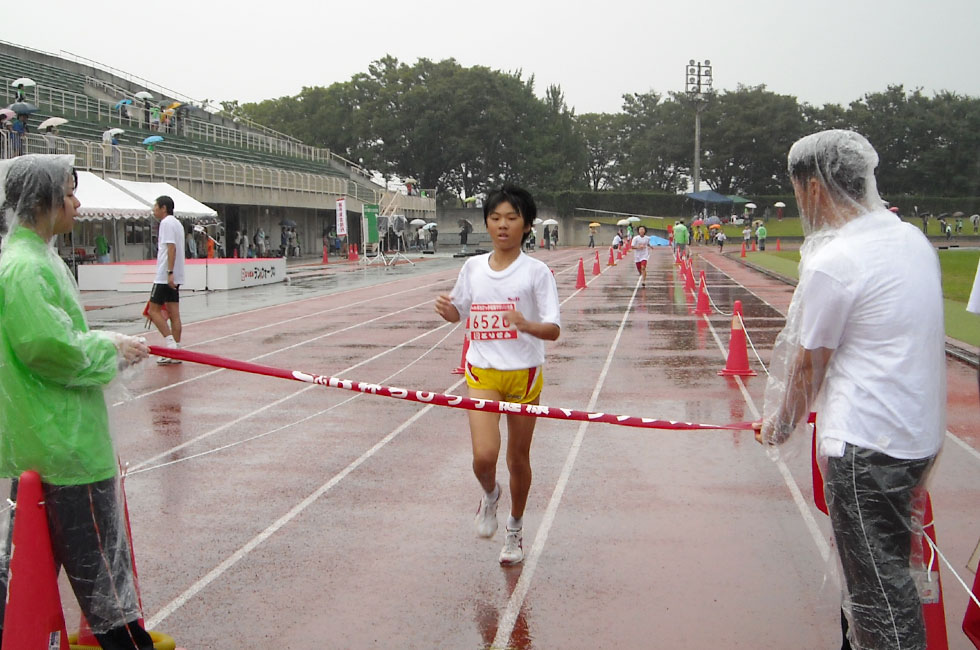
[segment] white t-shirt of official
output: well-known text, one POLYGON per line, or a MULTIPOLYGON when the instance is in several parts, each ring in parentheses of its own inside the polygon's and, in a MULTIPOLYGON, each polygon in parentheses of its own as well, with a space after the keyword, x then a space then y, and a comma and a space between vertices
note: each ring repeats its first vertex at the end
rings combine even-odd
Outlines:
POLYGON ((863 215, 843 226, 837 235, 807 261, 797 291, 802 291, 800 344, 807 349, 828 348, 834 350, 815 407, 822 455, 841 456, 845 443, 878 451, 895 458, 914 459, 934 456, 941 447, 945 431, 946 378, 944 318, 940 271, 937 253, 918 229, 881 210, 863 215))
POLYGON ((542 262, 523 253, 503 271, 494 271, 489 262, 491 253, 470 257, 463 266, 450 296, 461 317, 470 321, 467 335, 470 340, 466 361, 475 367, 502 370, 515 370, 536 367, 545 363, 545 341, 527 333, 517 331, 504 322, 507 310, 511 308, 519 310, 527 320, 554 324, 560 327, 559 299, 555 279, 548 266, 542 262))
POLYGON ((976 314, 980 314, 980 263, 978 263, 978 267, 974 282, 967 306, 967 311, 976 314))
POLYGON ((634 253, 634 262, 648 261, 650 253, 649 243, 650 239, 649 236, 645 236, 635 235, 631 242, 631 247, 634 253))
POLYGON ((154 282, 158 284, 168 284, 168 263, 167 244, 175 244, 174 281, 178 286, 184 284, 185 247, 184 230, 179 221, 173 215, 169 215, 160 221, 158 239, 157 269, 154 282))

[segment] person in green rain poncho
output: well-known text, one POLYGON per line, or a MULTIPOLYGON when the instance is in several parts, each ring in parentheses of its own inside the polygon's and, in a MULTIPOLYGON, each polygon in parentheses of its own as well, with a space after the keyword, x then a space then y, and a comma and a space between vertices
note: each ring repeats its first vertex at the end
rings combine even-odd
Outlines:
MULTIPOLYGON (((77 179, 70 156, 22 156, 0 167, 0 231, 5 233, 0 260, 0 476, 12 479, 11 500, 16 500, 17 479, 23 471, 35 470, 41 477, 52 546, 57 564, 65 570, 82 611, 103 648, 149 649, 153 642, 138 621, 140 614, 118 481, 117 459, 109 432, 108 414, 103 390, 119 370, 145 359, 150 351, 140 338, 89 330, 72 275, 51 244, 58 235, 70 232, 80 203, 74 194, 77 179)), ((0 588, 7 589, 13 513, 10 509, 0 559, 0 588)))

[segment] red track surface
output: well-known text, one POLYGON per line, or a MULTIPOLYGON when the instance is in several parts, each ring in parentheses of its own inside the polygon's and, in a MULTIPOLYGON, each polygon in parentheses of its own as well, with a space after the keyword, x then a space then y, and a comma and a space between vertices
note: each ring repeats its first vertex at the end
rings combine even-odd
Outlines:
MULTIPOLYGON (((473 648, 486 647, 543 648, 830 648, 839 644, 837 587, 823 580, 830 564, 820 557, 827 521, 811 507, 808 456, 790 458, 785 476, 794 478, 806 502, 802 513, 785 478, 746 431, 654 431, 539 420, 532 452, 534 479, 525 519, 525 565, 503 570, 497 563, 501 531, 491 541, 475 538, 471 519, 481 493, 472 474, 467 418, 458 411, 187 364, 146 368, 129 386, 132 399, 114 407, 120 453, 131 465, 127 487, 147 622, 188 648, 473 648)), ((590 279, 587 289, 574 292, 578 259, 592 251, 569 249, 536 253, 555 270, 562 303, 562 338, 548 347, 543 404, 711 424, 752 419, 762 404, 764 373, 743 383, 716 375, 725 364, 730 317, 695 318, 666 249, 653 252, 646 289, 636 287, 636 272, 628 259, 590 279)), ((397 386, 465 394, 465 384, 449 372, 458 365, 463 332, 437 318, 431 300, 452 287, 458 268, 432 272, 425 269, 377 285, 185 325, 184 341, 190 349, 275 366, 397 386)), ((950 438, 932 484, 939 544, 960 572, 978 539, 975 506, 980 500, 976 376, 950 363, 950 438)), ((724 309, 741 299, 749 335, 766 362, 792 290, 710 252, 701 262, 713 300, 724 309)), ((959 629, 967 598, 943 565, 950 647, 970 648, 959 629)), ((498 517, 510 510, 505 496, 498 517)))

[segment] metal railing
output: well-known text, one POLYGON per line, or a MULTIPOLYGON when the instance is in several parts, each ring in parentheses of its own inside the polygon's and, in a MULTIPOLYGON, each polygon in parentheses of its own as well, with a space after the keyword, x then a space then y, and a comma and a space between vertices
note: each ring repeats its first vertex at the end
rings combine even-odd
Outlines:
MULTIPOLYGON (((268 135, 212 123, 192 117, 186 117, 175 120, 175 127, 180 134, 214 143, 252 149, 276 155, 287 156, 318 162, 332 160, 349 169, 356 170, 360 167, 327 149, 306 145, 294 139, 285 140, 276 135, 268 135)), ((138 125, 142 128, 148 126, 145 122, 144 108, 138 100, 127 107, 117 108, 115 104, 62 89, 40 84, 25 90, 28 100, 40 107, 45 106, 48 112, 64 115, 70 113, 101 124, 138 125)), ((13 102, 16 97, 16 89, 9 87, 12 79, 0 78, 5 105, 13 102)))
POLYGON ((384 193, 381 188, 374 190, 342 177, 321 175, 210 158, 164 152, 149 152, 141 148, 60 137, 29 134, 22 136, 20 152, 15 151, 15 139, 11 133, 0 132, 0 157, 8 158, 17 153, 53 153, 74 155, 76 168, 102 173, 116 174, 139 180, 154 180, 196 182, 214 185, 220 184, 253 188, 326 195, 337 197, 346 195, 368 203, 378 203, 384 193))

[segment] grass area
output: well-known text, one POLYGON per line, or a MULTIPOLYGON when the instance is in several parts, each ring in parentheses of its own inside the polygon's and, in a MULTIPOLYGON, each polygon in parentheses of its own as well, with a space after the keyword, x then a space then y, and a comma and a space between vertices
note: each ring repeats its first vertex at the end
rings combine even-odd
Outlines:
MULTIPOLYGON (((946 334, 951 337, 974 346, 980 346, 980 319, 974 314, 968 313, 965 309, 974 280, 980 255, 980 251, 972 250, 944 250, 939 252, 944 298, 946 334)), ((747 253, 746 261, 787 277, 798 279, 799 252, 795 251, 767 252, 747 253)))

